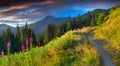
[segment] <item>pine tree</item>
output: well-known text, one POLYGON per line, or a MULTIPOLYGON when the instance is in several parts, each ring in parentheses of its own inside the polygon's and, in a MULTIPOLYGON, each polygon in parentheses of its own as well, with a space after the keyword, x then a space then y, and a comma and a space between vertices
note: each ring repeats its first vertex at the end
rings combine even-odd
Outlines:
POLYGON ((65 20, 63 24, 61 26, 61 31, 63 31, 63 33, 67 31, 67 20, 65 20))
POLYGON ((15 42, 14 40, 15 44, 16 49, 17 47, 16 51, 20 51, 20 47, 22 43, 20 41, 20 29, 18 23, 17 24, 16 31, 15 42))
POLYGON ((37 44, 37 46, 44 46, 44 35, 45 37, 44 33, 44 32, 38 36, 36 40, 37 44))
POLYGON ((48 43, 52 38, 52 29, 50 28, 52 28, 50 24, 49 24, 46 29, 45 32, 44 44, 48 43))
POLYGON ((20 39, 18 38, 20 38, 20 29, 18 24, 17 23, 16 32, 16 38, 20 39))
POLYGON ((70 15, 68 18, 67 27, 67 31, 71 30, 71 24, 70 15))
POLYGON ((98 16, 97 21, 97 25, 102 25, 104 23, 105 15, 104 13, 100 13, 98 16))
POLYGON ((54 37, 53 38, 59 37, 60 35, 60 26, 56 24, 53 24, 53 28, 52 28, 54 32, 53 33, 54 37))
POLYGON ((77 18, 77 28, 82 28, 83 24, 82 23, 82 18, 80 14, 79 14, 77 18))
POLYGON ((32 35, 33 40, 32 44, 33 48, 35 46, 37 46, 36 39, 36 37, 33 30, 30 28, 29 27, 29 32, 28 30, 29 36, 28 35, 29 39, 32 35))
POLYGON ((6 30, 7 39, 10 39, 13 34, 11 31, 12 30, 8 27, 6 30))
POLYGON ((91 22, 90 26, 95 26, 95 22, 96 23, 94 19, 92 19, 91 22))
POLYGON ((74 18, 71 23, 71 28, 72 30, 77 28, 78 25, 76 19, 74 18))
POLYGON ((86 26, 90 26, 90 24, 92 17, 90 13, 91 12, 88 12, 84 19, 84 25, 86 26))
POLYGON ((22 43, 26 40, 25 39, 30 37, 29 29, 26 21, 25 27, 21 30, 20 35, 21 35, 20 38, 21 43, 22 43))

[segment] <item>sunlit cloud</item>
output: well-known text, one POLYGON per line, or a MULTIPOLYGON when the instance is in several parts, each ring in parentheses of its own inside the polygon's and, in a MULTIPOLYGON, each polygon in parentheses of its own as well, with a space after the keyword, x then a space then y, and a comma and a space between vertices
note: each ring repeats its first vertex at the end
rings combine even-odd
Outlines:
POLYGON ((16 25, 19 24, 19 26, 23 26, 27 23, 26 22, 29 24, 34 23, 29 19, 16 19, 13 17, 4 17, 6 18, 1 18, 0 20, 0 24, 6 24, 14 27, 18 26, 16 25))

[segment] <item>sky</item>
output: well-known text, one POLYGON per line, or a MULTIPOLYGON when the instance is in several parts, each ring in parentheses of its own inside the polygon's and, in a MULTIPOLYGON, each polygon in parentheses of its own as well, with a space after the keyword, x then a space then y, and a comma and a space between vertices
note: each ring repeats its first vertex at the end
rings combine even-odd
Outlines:
POLYGON ((89 11, 91 11, 95 9, 107 9, 113 7, 115 4, 120 3, 120 1, 118 0, 0 0, 0 24, 7 24, 11 26, 15 27, 18 22, 19 26, 23 26, 26 22, 29 24, 33 23, 42 19, 46 16, 49 15, 56 17, 67 17, 69 14, 71 17, 75 17, 80 13, 82 15, 89 11))

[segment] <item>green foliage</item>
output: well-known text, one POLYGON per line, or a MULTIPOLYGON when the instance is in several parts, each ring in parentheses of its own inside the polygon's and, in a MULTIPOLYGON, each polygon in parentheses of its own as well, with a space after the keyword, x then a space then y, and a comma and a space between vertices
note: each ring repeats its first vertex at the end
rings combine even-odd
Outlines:
POLYGON ((92 20, 92 14, 91 16, 90 12, 88 12, 84 19, 84 26, 90 26, 91 18, 92 20))
POLYGON ((10 60, 8 60, 8 56, 4 56, 0 57, 1 59, 0 65, 5 66, 9 66, 7 65, 12 66, 48 66, 46 65, 53 66, 101 66, 100 60, 101 61, 100 57, 94 47, 90 44, 89 43, 86 36, 87 36, 87 34, 89 30, 89 28, 85 29, 84 29, 77 31, 70 31, 66 33, 66 34, 59 38, 57 38, 49 42, 46 46, 42 47, 39 47, 33 48, 29 51, 24 53, 22 52, 13 54, 15 55, 10 55, 10 60))
POLYGON ((13 33, 9 27, 5 30, 7 31, 3 31, 1 36, 0 37, 0 51, 2 51, 2 49, 5 53, 6 55, 7 49, 8 48, 6 48, 8 40, 10 39, 11 46, 10 49, 11 47, 10 52, 12 53, 19 52, 21 49, 21 44, 25 42, 26 37, 30 38, 30 35, 32 35, 34 40, 33 41, 34 45, 32 46, 36 46, 36 39, 33 31, 30 27, 29 29, 26 22, 26 26, 22 29, 21 28, 21 32, 19 27, 17 24, 16 33, 13 33))
POLYGON ((47 28, 46 29, 44 36, 45 36, 44 40, 44 44, 48 43, 50 41, 55 38, 60 36, 60 26, 53 23, 54 24, 49 24, 47 28))
POLYGON ((94 19, 92 19, 91 22, 90 26, 96 26, 96 23, 94 19))
POLYGON ((79 14, 76 21, 77 21, 76 26, 78 28, 82 28, 83 26, 82 18, 80 14, 79 14))
POLYGON ((57 37, 59 37, 65 33, 66 32, 70 30, 73 30, 78 28, 82 28, 83 27, 83 23, 82 20, 81 15, 77 15, 79 16, 77 18, 73 18, 73 19, 72 21, 69 15, 68 20, 66 20, 62 23, 61 24, 57 24, 53 23, 54 24, 49 24, 46 29, 43 33, 45 34, 43 36, 45 37, 41 40, 45 39, 44 40, 42 43, 46 44, 50 41, 57 37))
POLYGON ((104 13, 100 13, 98 16, 97 21, 97 25, 102 25, 104 23, 105 15, 104 13))

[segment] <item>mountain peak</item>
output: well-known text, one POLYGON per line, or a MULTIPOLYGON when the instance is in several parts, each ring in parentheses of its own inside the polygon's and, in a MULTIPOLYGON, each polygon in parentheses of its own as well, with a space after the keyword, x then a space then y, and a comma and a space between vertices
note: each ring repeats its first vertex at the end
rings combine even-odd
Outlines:
POLYGON ((50 15, 48 15, 44 18, 49 19, 51 19, 56 18, 50 15))

